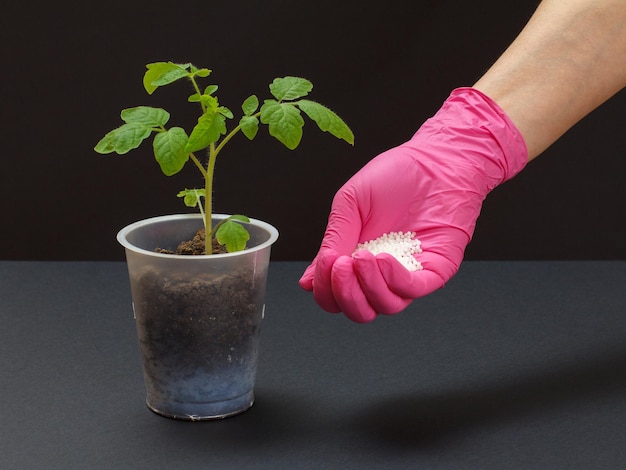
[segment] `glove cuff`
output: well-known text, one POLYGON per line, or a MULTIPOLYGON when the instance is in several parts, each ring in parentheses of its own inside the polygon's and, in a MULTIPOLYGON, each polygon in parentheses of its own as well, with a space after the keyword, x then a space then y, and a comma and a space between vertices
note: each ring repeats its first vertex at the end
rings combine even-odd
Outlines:
POLYGON ((471 125, 477 129, 489 133, 501 151, 500 155, 488 155, 502 170, 503 177, 498 184, 502 183, 514 177, 524 168, 528 160, 528 151, 523 136, 502 108, 493 100, 482 92, 472 87, 463 87, 453 90, 441 109, 448 107, 455 108, 460 107, 471 125))

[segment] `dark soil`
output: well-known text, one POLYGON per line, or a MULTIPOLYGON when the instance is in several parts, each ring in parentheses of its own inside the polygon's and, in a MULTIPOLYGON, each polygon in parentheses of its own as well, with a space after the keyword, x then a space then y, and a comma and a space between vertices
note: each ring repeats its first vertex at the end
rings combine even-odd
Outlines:
MULTIPOLYGON (((205 255, 205 230, 200 228, 193 238, 193 239, 186 241, 180 243, 175 251, 158 248, 155 251, 159 253, 183 255, 205 255)), ((212 254, 217 254, 226 253, 228 249, 223 245, 219 244, 217 240, 213 237, 212 244, 212 254)))
POLYGON ((145 273, 140 281, 141 298, 146 300, 139 307, 142 311, 138 318, 143 324, 145 335, 142 341, 152 357, 163 359, 167 357, 180 367, 184 361, 176 356, 184 354, 193 357, 194 366, 202 365, 210 368, 211 363, 221 361, 223 356, 233 350, 245 353, 244 345, 259 326, 260 318, 256 311, 258 288, 252 290, 249 279, 252 273, 241 272, 232 275, 208 276, 196 279, 190 279, 186 276, 167 277, 160 273, 145 273))

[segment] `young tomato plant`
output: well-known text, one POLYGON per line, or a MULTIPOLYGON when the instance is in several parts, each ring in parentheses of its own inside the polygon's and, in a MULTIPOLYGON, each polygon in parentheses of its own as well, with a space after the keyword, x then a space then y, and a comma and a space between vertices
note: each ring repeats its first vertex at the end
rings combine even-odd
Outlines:
POLYGON ((94 150, 101 154, 126 154, 154 134, 153 145, 154 155, 163 173, 168 176, 176 175, 189 162, 196 166, 204 180, 204 187, 199 189, 186 189, 178 193, 188 207, 199 207, 204 221, 206 237, 205 245, 206 253, 211 255, 211 240, 214 236, 230 252, 244 249, 249 236, 245 228, 235 221, 249 221, 244 215, 233 215, 212 226, 212 191, 216 158, 232 138, 241 131, 251 141, 258 133, 259 123, 267 125, 270 134, 291 150, 295 149, 301 141, 304 122, 302 112, 316 123, 320 129, 353 145, 354 141, 353 133, 342 119, 327 107, 305 98, 313 88, 312 83, 304 78, 289 76, 275 79, 268 87, 272 98, 265 99, 261 107, 256 94, 245 99, 241 107, 243 115, 229 131, 226 121, 234 118, 234 114, 227 107, 220 105, 216 94, 218 85, 208 85, 201 91, 198 81, 209 76, 212 70, 197 67, 188 63, 157 62, 148 64, 142 81, 145 89, 150 96, 160 87, 185 79, 191 83, 193 90, 187 101, 199 104, 201 112, 196 124, 189 134, 181 127, 167 127, 171 115, 164 109, 146 106, 139 106, 122 110, 121 115, 124 124, 108 133, 97 143, 94 150))

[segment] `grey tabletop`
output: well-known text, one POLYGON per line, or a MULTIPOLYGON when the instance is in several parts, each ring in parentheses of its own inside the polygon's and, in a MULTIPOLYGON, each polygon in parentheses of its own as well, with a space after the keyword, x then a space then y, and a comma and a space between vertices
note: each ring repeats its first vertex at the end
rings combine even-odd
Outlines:
POLYGON ((405 312, 363 325, 323 312, 296 283, 306 263, 274 261, 270 268, 255 405, 242 415, 215 422, 181 422, 159 416, 147 410, 125 264, 117 262, 0 262, 0 316, 2 323, 0 349, 2 421, 0 428, 0 469, 157 469, 166 468, 263 469, 462 468, 466 469, 626 468, 626 262, 467 262, 445 288, 412 304, 405 312))

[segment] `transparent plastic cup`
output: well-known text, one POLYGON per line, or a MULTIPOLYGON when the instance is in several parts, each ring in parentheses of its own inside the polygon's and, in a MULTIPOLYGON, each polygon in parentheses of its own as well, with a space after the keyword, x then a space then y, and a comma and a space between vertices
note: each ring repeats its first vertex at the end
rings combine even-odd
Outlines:
MULTIPOLYGON (((145 382, 147 406, 156 413, 175 419, 198 420, 218 419, 241 413, 251 407, 254 401, 254 386, 259 348, 261 322, 264 315, 264 301, 271 246, 278 239, 278 231, 267 223, 254 219, 244 224, 251 236, 245 251, 223 254, 195 256, 163 254, 154 250, 161 249, 175 251, 179 243, 192 238, 202 224, 201 216, 190 214, 157 217, 130 224, 118 233, 117 239, 125 249, 145 382)), ((227 216, 219 214, 213 217, 214 223, 227 216)))

